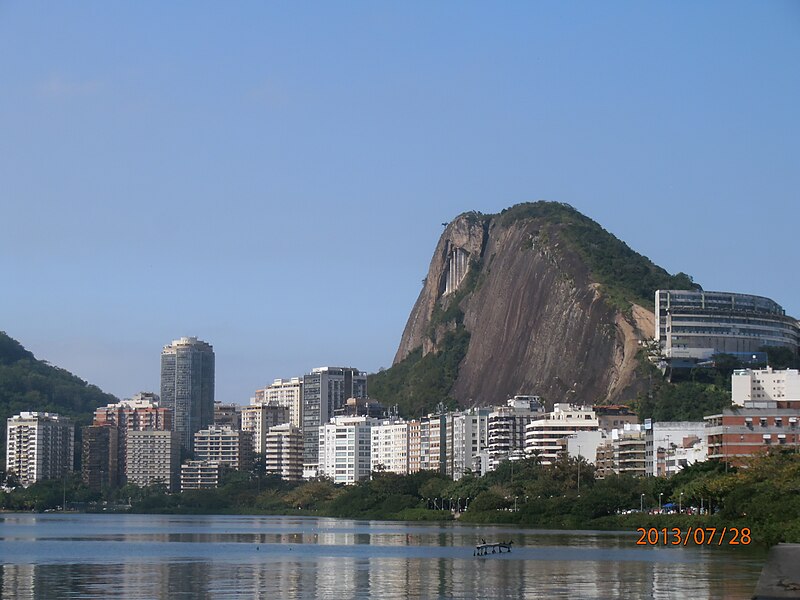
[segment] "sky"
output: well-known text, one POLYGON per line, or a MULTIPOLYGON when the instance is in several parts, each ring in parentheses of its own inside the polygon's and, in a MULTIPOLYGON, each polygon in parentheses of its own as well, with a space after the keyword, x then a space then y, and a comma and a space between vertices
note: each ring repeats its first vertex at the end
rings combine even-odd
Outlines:
POLYGON ((217 400, 247 404, 257 387, 325 365, 352 366, 371 372, 390 365, 442 229, 441 224, 470 209, 492 214, 516 203, 543 199, 568 203, 668 271, 688 273, 706 289, 766 295, 800 317, 797 238, 800 227, 800 2, 330 2, 14 3, 0 0, 0 327, 40 357, 122 398, 159 387, 161 348, 180 336, 197 336, 215 346, 217 400))

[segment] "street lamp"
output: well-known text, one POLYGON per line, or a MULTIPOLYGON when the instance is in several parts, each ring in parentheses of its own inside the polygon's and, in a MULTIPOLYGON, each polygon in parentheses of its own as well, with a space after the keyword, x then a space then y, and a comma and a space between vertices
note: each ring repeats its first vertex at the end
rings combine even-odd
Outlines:
POLYGON ((640 513, 643 512, 643 501, 645 494, 643 493, 641 493, 640 498, 640 513))
POLYGON ((679 496, 679 513, 682 513, 682 497, 684 494, 682 491, 679 496))
POLYGON ((661 514, 663 509, 662 508, 662 499, 663 493, 659 493, 659 514, 661 514))

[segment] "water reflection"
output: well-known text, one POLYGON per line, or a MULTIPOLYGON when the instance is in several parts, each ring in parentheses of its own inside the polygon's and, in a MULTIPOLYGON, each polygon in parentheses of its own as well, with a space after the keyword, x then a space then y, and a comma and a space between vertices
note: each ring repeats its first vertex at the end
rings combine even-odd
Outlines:
POLYGON ((438 526, 310 519, 248 517, 179 517, 120 515, 4 515, 0 532, 3 598, 276 598, 417 598, 421 597, 486 598, 608 598, 639 597, 750 598, 763 562, 763 555, 742 549, 718 548, 654 548, 634 546, 635 536, 587 532, 521 532, 491 527, 438 526), (513 553, 475 558, 471 550, 480 537, 515 540, 513 553))

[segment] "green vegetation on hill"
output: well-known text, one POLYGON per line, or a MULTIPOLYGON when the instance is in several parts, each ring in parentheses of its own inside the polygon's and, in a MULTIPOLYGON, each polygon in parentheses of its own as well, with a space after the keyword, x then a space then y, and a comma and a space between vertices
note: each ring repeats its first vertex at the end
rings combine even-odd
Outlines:
MULTIPOLYGON (((43 361, 38 360, 18 342, 3 332, 0 332, 0 420, 4 425, 9 417, 23 411, 38 411, 53 412, 73 418, 78 426, 90 423, 96 407, 118 401, 114 396, 104 393, 97 387, 89 384, 65 370, 50 365, 43 361)), ((0 456, 0 465, 5 466, 5 439, 0 456)))
POLYGON ((368 387, 371 396, 378 399, 386 406, 398 405, 401 414, 408 417, 418 417, 434 411, 439 403, 443 403, 446 407, 454 408, 456 404, 450 393, 458 373, 458 366, 465 356, 470 336, 462 324, 454 330, 446 331, 440 344, 442 350, 422 356, 422 348, 417 348, 402 361, 391 368, 368 376, 368 387))
POLYGON ((497 217, 499 224, 508 225, 516 221, 534 218, 545 219, 551 224, 559 226, 562 238, 575 250, 585 263, 593 277, 601 286, 611 304, 623 310, 627 310, 631 302, 653 309, 654 295, 656 289, 697 289, 691 277, 683 273, 672 275, 632 249, 626 244, 604 229, 597 223, 565 203, 539 201, 520 204, 504 210, 497 217))

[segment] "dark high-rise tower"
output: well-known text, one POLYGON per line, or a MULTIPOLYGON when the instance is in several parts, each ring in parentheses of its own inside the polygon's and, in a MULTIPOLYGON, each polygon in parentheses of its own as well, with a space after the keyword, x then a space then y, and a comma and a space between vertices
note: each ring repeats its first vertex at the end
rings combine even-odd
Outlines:
POLYGON ((184 337, 164 347, 161 357, 161 406, 171 409, 173 413, 173 428, 178 434, 182 450, 192 451, 194 433, 213 424, 214 412, 215 359, 212 345, 193 337, 184 337))

